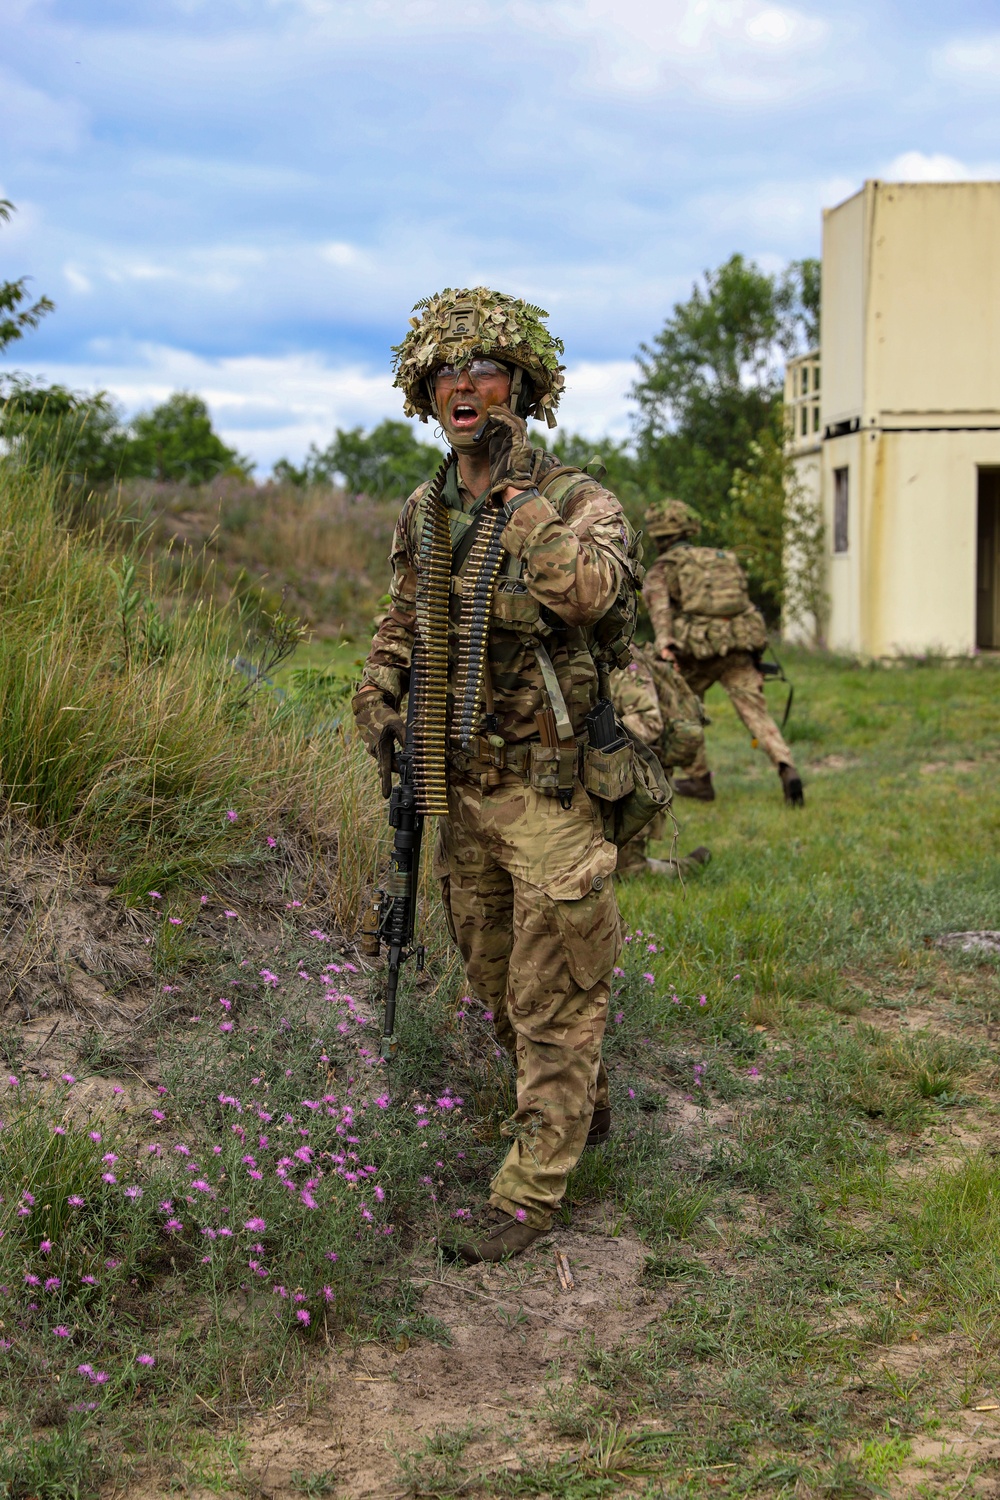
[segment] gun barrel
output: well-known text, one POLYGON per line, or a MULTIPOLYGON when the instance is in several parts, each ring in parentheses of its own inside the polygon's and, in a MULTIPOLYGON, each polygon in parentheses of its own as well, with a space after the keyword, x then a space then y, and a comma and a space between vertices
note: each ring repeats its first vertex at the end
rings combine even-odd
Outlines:
POLYGON ((387 977, 383 1029, 380 1052, 380 1058, 389 1061, 395 1053, 395 1021, 398 981, 402 958, 402 947, 394 943, 390 949, 387 977))

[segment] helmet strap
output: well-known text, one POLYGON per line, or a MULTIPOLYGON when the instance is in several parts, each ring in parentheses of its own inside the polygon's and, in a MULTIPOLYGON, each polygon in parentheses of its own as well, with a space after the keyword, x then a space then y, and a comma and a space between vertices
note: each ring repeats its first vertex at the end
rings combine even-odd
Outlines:
POLYGON ((524 373, 521 365, 515 365, 511 379, 508 403, 510 410, 516 415, 524 415, 520 410, 524 373))

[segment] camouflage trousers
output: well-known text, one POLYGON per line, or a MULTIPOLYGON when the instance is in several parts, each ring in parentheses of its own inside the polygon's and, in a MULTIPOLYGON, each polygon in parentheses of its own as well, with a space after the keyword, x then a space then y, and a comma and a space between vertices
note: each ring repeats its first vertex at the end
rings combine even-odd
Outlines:
MULTIPOLYGON (((763 678, 750 652, 734 651, 723 656, 704 659, 678 655, 678 665, 685 680, 699 699, 703 700, 708 688, 717 682, 725 689, 737 713, 755 741, 776 767, 782 764, 793 764, 792 754, 777 725, 768 710, 763 689, 763 678)), ((686 768, 685 774, 700 777, 708 774, 709 768, 705 747, 703 743, 694 762, 686 768)))
POLYGON ((627 879, 646 872, 650 841, 664 838, 666 827, 666 818, 661 811, 642 831, 619 848, 616 875, 617 879, 627 879))
POLYGON ((600 1058, 613 968, 622 941, 612 879, 618 851, 604 839, 600 814, 579 782, 569 810, 507 772, 500 786, 483 792, 477 782, 454 782, 449 789, 450 815, 440 819, 434 869, 440 879, 448 927, 463 956, 470 990, 493 1014, 497 1039, 517 1060, 517 1109, 503 1129, 513 1142, 491 1185, 490 1203, 540 1229, 548 1228, 585 1142, 594 1110, 608 1103, 607 1075, 600 1058))

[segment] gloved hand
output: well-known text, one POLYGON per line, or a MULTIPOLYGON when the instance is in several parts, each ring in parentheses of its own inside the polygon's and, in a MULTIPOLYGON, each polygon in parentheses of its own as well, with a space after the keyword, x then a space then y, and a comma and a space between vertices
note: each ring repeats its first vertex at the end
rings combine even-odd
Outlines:
POLYGON ((506 487, 526 488, 530 486, 533 455, 530 439, 525 421, 504 405, 496 405, 489 408, 488 446, 489 450, 491 489, 494 494, 501 495, 506 487))
POLYGON ((375 759, 379 768, 382 796, 387 799, 390 795, 392 786, 391 778, 392 763, 395 746, 405 747, 405 724, 398 713, 377 689, 369 688, 359 692, 351 702, 356 726, 369 752, 375 759))

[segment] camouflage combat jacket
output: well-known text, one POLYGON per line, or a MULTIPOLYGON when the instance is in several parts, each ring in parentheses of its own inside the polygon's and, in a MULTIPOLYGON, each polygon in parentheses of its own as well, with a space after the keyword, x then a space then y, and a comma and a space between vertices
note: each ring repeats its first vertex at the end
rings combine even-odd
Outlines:
POLYGON ((632 660, 626 668, 613 671, 610 680, 612 699, 617 717, 628 730, 644 743, 651 746, 656 745, 663 733, 664 721, 655 681, 648 663, 638 648, 633 645, 631 649, 632 660))
MULTIPOLYGON (((550 705, 532 641, 541 639, 551 659, 576 735, 581 735, 583 719, 598 697, 597 673, 588 643, 589 630, 614 604, 625 572, 631 533, 616 496, 582 473, 554 479, 555 503, 543 493, 518 507, 503 533, 504 556, 500 584, 494 596, 488 642, 488 660, 500 733, 509 744, 538 738, 534 715, 550 705), (503 588, 504 579, 518 579, 526 588, 513 592, 503 588)), ((430 482, 417 488, 405 502, 394 532, 390 558, 393 571, 389 608, 376 633, 364 668, 362 687, 374 685, 397 706, 407 689, 416 622, 416 592, 424 502, 430 482)), ((450 512, 453 548, 477 504, 452 467, 443 495, 450 512)), ((455 697, 462 568, 452 582, 448 699, 449 740, 455 697)), ((533 478, 539 486, 560 463, 544 450, 535 449, 533 478)))
POLYGON ((704 744, 704 725, 707 721, 701 704, 675 665, 658 659, 652 647, 632 645, 632 661, 627 668, 611 674, 611 684, 615 710, 622 723, 643 742, 653 747, 666 771, 690 765, 704 744))

